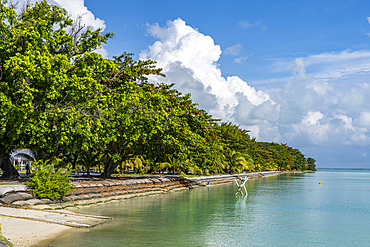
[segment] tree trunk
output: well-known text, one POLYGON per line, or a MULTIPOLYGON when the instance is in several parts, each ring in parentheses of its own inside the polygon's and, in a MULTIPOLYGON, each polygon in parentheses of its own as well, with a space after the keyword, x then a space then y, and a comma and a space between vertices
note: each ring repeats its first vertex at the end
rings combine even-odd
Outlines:
POLYGON ((89 178, 90 174, 90 165, 88 165, 86 166, 87 170, 87 175, 89 178))
POLYGON ((3 176, 2 174, 1 179, 19 179, 20 177, 19 173, 18 172, 11 163, 10 158, 10 154, 6 153, 5 151, 5 147, 2 145, 0 145, 0 167, 3 171, 3 176))
POLYGON ((126 159, 120 160, 116 162, 114 162, 114 160, 109 158, 109 161, 108 159, 106 166, 105 164, 104 170, 100 177, 105 178, 106 178, 110 177, 113 172, 114 172, 118 165, 122 163, 124 161, 128 159, 126 159))

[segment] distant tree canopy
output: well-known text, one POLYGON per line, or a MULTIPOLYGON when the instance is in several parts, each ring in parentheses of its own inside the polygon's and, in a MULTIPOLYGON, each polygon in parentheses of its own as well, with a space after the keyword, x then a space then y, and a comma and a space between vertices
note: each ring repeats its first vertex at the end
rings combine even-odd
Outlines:
POLYGON ((302 153, 298 149, 294 149, 286 144, 282 144, 263 142, 257 142, 254 138, 250 138, 247 131, 240 128, 240 127, 229 122, 222 123, 217 127, 220 132, 221 140, 225 146, 225 150, 241 153, 248 157, 252 158, 253 162, 249 162, 249 171, 274 170, 315 170, 315 160, 311 158, 306 159, 302 153))
POLYGON ((53 157, 75 166, 81 163, 87 169, 98 164, 104 164, 102 176, 108 177, 122 164, 134 159, 139 168, 138 156, 148 164, 147 171, 154 172, 165 167, 173 169, 173 172, 206 174, 213 173, 270 170, 295 170, 315 169, 315 160, 310 157, 307 161, 301 152, 284 144, 262 143, 250 138, 248 132, 231 123, 220 123, 204 110, 198 109, 196 104, 192 102, 189 94, 184 95, 170 85, 150 83, 148 75, 165 76, 152 60, 135 61, 132 54, 125 53, 112 59, 107 59, 94 52, 114 34, 102 34, 100 29, 95 31, 84 29, 79 19, 72 21, 65 10, 44 1, 30 5, 18 14, 12 6, 8 6, 6 0, 0 0, 0 167, 4 172, 1 178, 16 178, 20 175, 10 162, 10 153, 15 150, 30 149, 45 159, 53 157))
POLYGON ((316 166, 315 164, 316 160, 310 157, 307 159, 308 164, 308 168, 307 169, 309 170, 316 171, 316 166))

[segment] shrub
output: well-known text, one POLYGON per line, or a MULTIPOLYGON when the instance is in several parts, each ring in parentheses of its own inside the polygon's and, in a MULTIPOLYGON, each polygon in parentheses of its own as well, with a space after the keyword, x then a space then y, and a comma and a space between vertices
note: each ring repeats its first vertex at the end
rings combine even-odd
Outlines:
POLYGON ((30 179, 26 184, 33 195, 39 198, 47 198, 51 199, 60 198, 64 197, 68 192, 70 192, 73 186, 69 182, 70 178, 68 177, 69 173, 62 174, 62 169, 58 169, 56 173, 53 165, 50 160, 39 160, 32 163, 33 172, 30 179))

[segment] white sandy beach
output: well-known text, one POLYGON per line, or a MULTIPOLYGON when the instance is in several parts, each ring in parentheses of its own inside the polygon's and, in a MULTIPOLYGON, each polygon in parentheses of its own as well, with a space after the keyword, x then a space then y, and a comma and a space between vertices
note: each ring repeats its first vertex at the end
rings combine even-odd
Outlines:
MULTIPOLYGON (((71 227, 55 224, 37 221, 22 219, 6 217, 0 217, 1 228, 2 230, 3 236, 7 238, 15 247, 20 247, 41 246, 43 245, 39 245, 41 241, 49 239, 53 239, 61 234, 65 231, 71 229, 71 227)), ((1 212, 1 206, 0 209, 1 212)))

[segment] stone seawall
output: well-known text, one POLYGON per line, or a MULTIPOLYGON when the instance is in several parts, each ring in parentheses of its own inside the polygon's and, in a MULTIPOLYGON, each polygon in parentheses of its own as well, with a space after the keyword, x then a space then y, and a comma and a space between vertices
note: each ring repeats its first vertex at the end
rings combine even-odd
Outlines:
POLYGON ((42 199, 35 198, 29 191, 26 185, 0 185, 0 206, 5 206, 40 209, 51 210, 65 209, 69 207, 83 206, 95 204, 106 203, 112 201, 122 200, 140 196, 145 196, 163 193, 176 190, 189 189, 199 186, 205 186, 231 182, 240 177, 256 178, 273 175, 281 173, 280 171, 271 171, 269 172, 261 172, 231 175, 221 175, 197 177, 189 178, 177 176, 163 176, 157 175, 101 180, 97 180, 78 182, 74 182, 75 188, 63 198, 58 200, 42 199))

